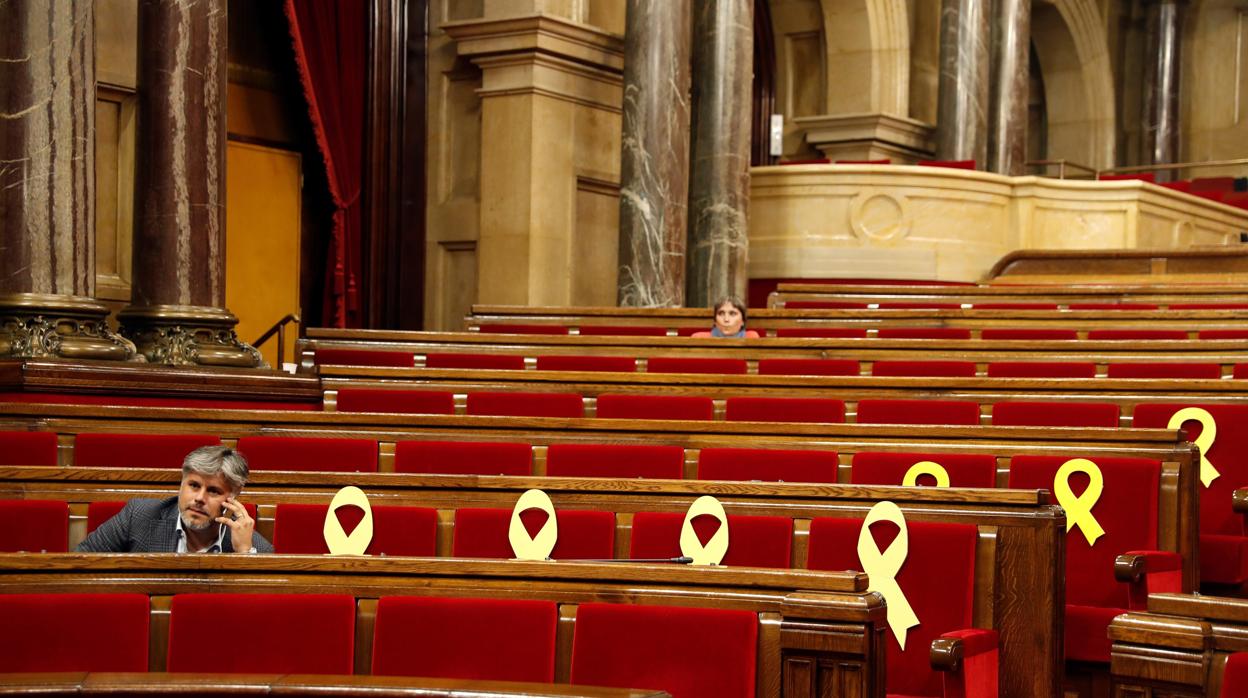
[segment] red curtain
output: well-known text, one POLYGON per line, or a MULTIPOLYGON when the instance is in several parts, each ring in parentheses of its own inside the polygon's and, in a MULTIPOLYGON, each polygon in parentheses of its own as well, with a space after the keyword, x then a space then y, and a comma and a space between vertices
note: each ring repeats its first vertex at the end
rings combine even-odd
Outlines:
POLYGON ((361 283, 362 221, 361 193, 363 178, 364 128, 367 57, 368 4, 360 0, 284 0, 284 10, 289 23, 299 73, 318 147, 324 159, 329 189, 335 208, 326 274, 323 324, 335 327, 360 327, 362 317, 359 293, 361 283))

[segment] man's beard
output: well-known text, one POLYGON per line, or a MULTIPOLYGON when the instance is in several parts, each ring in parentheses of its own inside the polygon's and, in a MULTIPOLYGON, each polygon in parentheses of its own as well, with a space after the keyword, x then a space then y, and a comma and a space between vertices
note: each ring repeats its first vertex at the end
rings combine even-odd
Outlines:
POLYGON ((185 510, 180 514, 182 522, 184 528, 196 531, 204 531, 210 528, 213 523, 212 519, 210 518, 201 523, 196 523, 194 519, 191 518, 191 513, 189 510, 185 510))

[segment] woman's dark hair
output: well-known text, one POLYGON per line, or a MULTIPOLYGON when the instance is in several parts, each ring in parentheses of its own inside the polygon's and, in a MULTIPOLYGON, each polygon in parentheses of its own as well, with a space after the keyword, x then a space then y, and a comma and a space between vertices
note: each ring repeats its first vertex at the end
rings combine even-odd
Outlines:
POLYGON ((734 307, 740 312, 742 319, 742 327, 745 327, 747 320, 747 306, 738 297, 731 295, 725 295, 716 302, 713 307, 713 312, 717 312, 723 305, 728 304, 734 307))

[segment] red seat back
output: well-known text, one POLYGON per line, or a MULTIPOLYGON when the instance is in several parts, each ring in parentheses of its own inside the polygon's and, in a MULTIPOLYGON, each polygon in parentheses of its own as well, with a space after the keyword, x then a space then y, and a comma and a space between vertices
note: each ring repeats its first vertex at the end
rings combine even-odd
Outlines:
MULTIPOLYGON (((794 301, 785 301, 783 307, 787 309, 865 309, 869 306, 866 302, 835 301, 792 300, 794 301)), ((779 332, 778 336, 811 336, 809 335, 804 335, 784 334, 793 330, 783 328, 777 331, 779 332)))
POLYGON ((989 302, 985 303, 974 303, 972 307, 977 310, 1056 310, 1059 306, 1055 303, 1004 302, 989 302))
POLYGON ((613 372, 636 372, 636 358, 620 356, 579 356, 557 355, 541 355, 536 358, 536 369, 544 371, 590 371, 613 372))
POLYGON ((783 398, 761 397, 733 397, 727 399, 725 415, 728 421, 799 422, 828 423, 843 423, 845 419, 845 401, 828 398, 783 398))
POLYGON ((432 414, 454 414, 454 397, 451 391, 356 388, 340 388, 337 395, 336 410, 340 412, 367 412, 390 413, 432 414))
POLYGON ((50 552, 67 552, 69 509, 68 504, 63 501, 33 500, 0 500, 0 552, 50 552))
MULTIPOLYGON (((365 553, 369 555, 407 556, 434 556, 436 552, 437 526, 437 510, 430 508, 403 506, 375 506, 371 508, 373 519, 373 537, 365 553)), ((330 552, 324 540, 324 524, 329 505, 286 503, 277 505, 274 521, 274 549, 279 554, 326 554, 330 552)), ((342 525, 348 536, 363 515, 357 508, 356 515, 350 522, 351 526, 342 525)))
POLYGON ((315 357, 317 365, 344 365, 411 368, 415 365, 414 353, 410 351, 385 351, 327 348, 318 348, 315 353, 315 357))
POLYGON ((1117 404, 1104 403, 1045 402, 1026 401, 1013 401, 993 404, 992 409, 992 425, 997 426, 1099 427, 1114 428, 1119 427, 1119 408, 1117 404))
POLYGON ((587 325, 580 325, 579 334, 587 336, 666 336, 668 330, 664 327, 646 326, 587 325))
POLYGON ((1040 328, 984 328, 980 333, 981 339, 988 340, 1078 340, 1078 332, 1072 329, 1040 328))
POLYGON ((747 360, 732 358, 693 357, 652 357, 647 360, 647 372, 652 373, 726 374, 746 374, 748 370, 747 360))
POLYGON ((9 631, 0 634, 0 672, 147 672, 148 666, 150 601, 145 594, 99 594, 54 593, 50 594, 0 594, 0 615, 9 631))
POLYGON ((446 353, 431 353, 426 355, 425 364, 426 368, 469 369, 525 370, 525 360, 523 355, 498 354, 446 353))
POLYGON ((736 448, 704 448, 699 451, 698 478, 702 480, 791 482, 836 483, 839 459, 836 451, 736 448))
POLYGON ((553 477, 649 478, 670 479, 681 479, 683 475, 684 451, 682 447, 670 445, 558 444, 551 444, 547 450, 546 474, 553 477))
MULTIPOLYGON (((812 327, 808 328, 797 327, 793 328, 776 328, 776 336, 780 338, 867 338, 867 330, 863 328, 820 328, 812 327)), ((786 303, 786 308, 797 307, 790 303, 786 303)), ((853 304, 864 308, 866 304, 853 304)))
POLYGON ((405 440, 397 442, 395 452, 395 471, 401 473, 419 473, 526 476, 532 474, 532 447, 525 443, 498 442, 462 442, 405 440))
MULTIPOLYGON (((586 559, 614 559, 615 516, 613 512, 581 510, 557 510, 558 539, 550 557, 555 560, 586 559)), ((463 508, 456 511, 453 545, 453 557, 508 559, 515 557, 508 537, 512 511, 508 509, 463 508)), ((521 513, 522 522, 534 524, 533 534, 540 529, 546 520, 536 509, 521 513), (530 512, 536 516, 532 519, 527 516, 530 512)))
POLYGON ((916 164, 920 166, 975 170, 977 164, 975 160, 919 160, 916 164))
POLYGON ((53 432, 0 431, 0 465, 18 465, 57 466, 57 434, 53 432))
POLYGON ((478 331, 484 333, 526 334, 545 335, 565 335, 569 333, 568 328, 563 326, 539 324, 486 323, 478 325, 478 331))
POLYGON ((99 433, 79 433, 75 439, 74 460, 76 467, 123 467, 180 469, 186 456, 192 451, 200 447, 220 444, 220 437, 211 435, 121 434, 99 433))
POLYGON ((640 680, 648 688, 663 690, 677 698, 743 698, 755 696, 758 618, 754 612, 741 610, 590 603, 579 605, 573 641, 570 682, 574 684, 635 688, 640 680))
POLYGON ((689 396, 600 394, 597 400, 597 418, 684 420, 712 420, 714 415, 714 401, 708 397, 689 396))
MULTIPOLYGON (((914 464, 925 461, 934 462, 942 466, 948 472, 951 487, 968 487, 991 488, 996 486, 996 456, 981 454, 863 452, 854 454, 851 464, 851 483, 856 484, 897 486, 902 485, 905 475, 914 464)), ((934 484, 931 476, 921 476, 915 484, 921 485, 934 484)))
POLYGON ((1222 369, 1220 365, 1215 363, 1200 363, 1150 362, 1148 363, 1121 363, 1109 364, 1107 368, 1107 377, 1112 378, 1207 379, 1220 379, 1222 375, 1222 369))
POLYGON ((763 375, 817 375, 848 376, 859 375, 860 371, 859 361, 852 359, 799 359, 765 358, 758 360, 758 374, 763 375))
POLYGON ((879 399, 860 400, 857 409, 857 422, 861 424, 923 424, 946 425, 980 425, 980 411, 978 403, 966 401, 879 399))
POLYGON ((881 339, 936 339, 967 340, 971 339, 971 329, 959 328, 936 327, 932 328, 914 327, 896 327, 894 328, 880 328, 877 332, 877 337, 881 339))
POLYGON ((987 367, 987 376, 997 378, 1094 378, 1096 374, 1096 364, 1089 362, 1019 362, 1007 361, 989 363, 987 367))
MULTIPOLYGON (((793 533, 793 521, 788 517, 752 516, 728 515, 729 548, 721 564, 731 566, 774 568, 791 568, 791 553, 793 533)), ((670 512, 639 512, 633 517, 630 559, 667 559, 681 556, 680 538, 685 514, 670 512)), ((692 523, 701 540, 706 541, 717 531, 720 522, 712 517, 703 515, 695 518, 692 523)))
MULTIPOLYGON (((887 659, 887 692, 915 696, 941 696, 941 675, 930 667, 929 656, 932 641, 942 633, 972 628, 977 530, 973 525, 933 523, 910 521, 907 525, 910 552, 895 578, 920 622, 908 631, 905 651, 901 650, 891 632, 886 631, 887 659)), ((808 568, 814 570, 862 570, 857 551, 862 519, 814 518, 810 526, 808 568)), ((890 523, 880 522, 874 526, 896 530, 890 523)), ((888 546, 878 545, 882 552, 888 546)))
POLYGON ((373 675, 395 675, 495 681, 552 682, 554 677, 556 624, 558 616, 555 602, 537 600, 416 597, 384 597, 379 600, 374 630, 372 670, 373 675))
POLYGON ((239 439, 237 449, 247 457, 251 470, 331 471, 336 472, 377 472, 377 442, 369 439, 255 436, 247 436, 239 439))
POLYGON ((468 394, 466 409, 468 415, 499 416, 579 418, 584 414, 582 395, 569 393, 505 392, 482 391, 468 394))
POLYGON ((1117 302, 1113 303, 1070 303, 1067 307, 1072 310, 1158 310, 1159 306, 1155 304, 1123 302, 1117 302))
POLYGON ((1222 678, 1222 687, 1219 698, 1242 698, 1243 687, 1248 686, 1248 652, 1236 652, 1229 656, 1225 665, 1222 678))
POLYGON ((355 598, 349 595, 291 594, 209 594, 177 594, 171 603, 167 668, 170 672, 330 674, 353 674, 355 615, 355 598), (239 648, 233 642, 213 641, 232 632, 246 636, 246 648, 239 648), (232 618, 238 626, 229 625, 232 618))
POLYGON ((875 361, 872 366, 872 375, 877 376, 908 377, 974 377, 976 373, 976 363, 967 361, 921 361, 899 360, 887 360, 883 361, 875 361))
POLYGON ((1090 340, 1115 340, 1119 341, 1136 340, 1183 340, 1187 338, 1187 332, 1183 330, 1147 329, 1103 329, 1099 330, 1089 330, 1086 337, 1090 340))

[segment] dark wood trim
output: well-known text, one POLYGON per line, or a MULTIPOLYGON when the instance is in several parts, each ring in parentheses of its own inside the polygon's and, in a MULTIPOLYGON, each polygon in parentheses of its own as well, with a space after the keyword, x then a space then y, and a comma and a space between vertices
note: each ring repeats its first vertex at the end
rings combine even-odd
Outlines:
POLYGON ((406 0, 406 50, 401 152, 402 156, 398 233, 401 239, 397 254, 391 255, 392 275, 397 292, 394 305, 398 314, 388 326, 400 329, 423 329, 426 251, 427 163, 427 82, 429 21, 429 0, 406 0))
POLYGON ((753 67, 754 71, 752 117, 751 166, 772 165, 777 159, 769 154, 770 118, 775 111, 776 60, 773 28, 768 0, 754 0, 754 25, 753 38, 754 46, 753 67))

